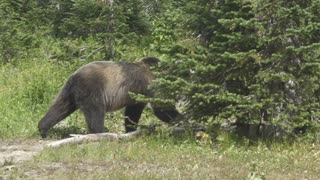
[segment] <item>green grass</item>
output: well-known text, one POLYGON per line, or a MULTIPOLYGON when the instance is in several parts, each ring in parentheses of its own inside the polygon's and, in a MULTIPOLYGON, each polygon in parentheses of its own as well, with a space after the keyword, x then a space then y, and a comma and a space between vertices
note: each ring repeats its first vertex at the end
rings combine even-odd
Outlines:
POLYGON ((154 135, 129 141, 103 141, 95 143, 76 145, 69 145, 56 149, 47 148, 33 159, 22 164, 14 170, 7 172, 7 176, 13 179, 18 178, 31 179, 35 178, 44 179, 258 179, 320 179, 320 146, 307 144, 282 144, 276 143, 268 146, 263 143, 252 146, 237 145, 227 146, 218 143, 213 145, 201 145, 197 143, 191 138, 177 139, 158 132, 154 135))
POLYGON ((37 123, 46 110, 71 72, 73 68, 71 65, 64 64, 56 62, 51 62, 37 59, 35 60, 31 60, 27 62, 16 63, 15 65, 8 64, 0 67, 0 139, 3 138, 31 137, 36 134, 37 128, 36 130, 37 123))

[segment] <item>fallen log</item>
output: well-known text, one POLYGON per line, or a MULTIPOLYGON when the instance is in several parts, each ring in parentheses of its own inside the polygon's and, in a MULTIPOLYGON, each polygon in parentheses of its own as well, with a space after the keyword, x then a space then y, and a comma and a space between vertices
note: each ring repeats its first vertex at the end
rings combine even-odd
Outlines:
MULTIPOLYGON (((103 140, 110 140, 108 141, 117 140, 131 139, 142 135, 147 134, 154 132, 157 125, 152 125, 144 127, 142 129, 134 131, 135 132, 125 133, 106 133, 86 134, 73 134, 69 135, 72 137, 52 142, 49 143, 44 146, 46 147, 56 148, 68 144, 78 144, 91 142, 95 142, 103 140)), ((182 134, 188 131, 188 129, 181 127, 175 127, 171 130, 171 134, 182 134)), ((192 131, 194 132, 206 130, 202 128, 194 128, 192 131)))
POLYGON ((86 142, 96 142, 102 140, 119 140, 135 138, 148 132, 150 131, 146 130, 138 130, 133 132, 121 134, 119 133, 101 133, 91 134, 81 135, 75 134, 77 135, 70 135, 74 137, 72 137, 56 141, 50 143, 44 146, 46 147, 50 147, 55 148, 60 147, 67 144, 78 144, 86 142))

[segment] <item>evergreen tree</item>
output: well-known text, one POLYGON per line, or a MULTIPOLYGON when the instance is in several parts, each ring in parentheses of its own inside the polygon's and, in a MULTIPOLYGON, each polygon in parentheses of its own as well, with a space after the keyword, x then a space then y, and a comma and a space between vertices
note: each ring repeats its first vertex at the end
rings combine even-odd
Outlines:
POLYGON ((318 126, 319 114, 319 39, 319 24, 318 15, 319 1, 288 2, 284 1, 237 1, 188 1, 184 7, 185 25, 198 43, 191 47, 185 44, 177 49, 175 45, 170 48, 176 52, 170 57, 180 61, 169 60, 166 65, 175 76, 166 76, 159 81, 160 88, 167 89, 172 92, 170 97, 182 96, 186 100, 187 112, 197 121, 214 119, 219 120, 234 120, 247 123, 270 123, 280 125, 286 129, 292 130, 298 127, 318 126))
POLYGON ((172 84, 176 85, 172 87, 180 87, 179 94, 182 94, 187 100, 187 110, 195 120, 206 120, 220 116, 226 118, 229 116, 240 116, 237 106, 249 103, 243 98, 249 94, 247 85, 250 81, 252 76, 256 70, 255 64, 249 64, 246 62, 251 62, 256 51, 255 49, 256 45, 255 24, 254 15, 249 3, 242 3, 242 1, 219 1, 215 2, 211 1, 188 1, 184 7, 185 26, 189 28, 191 33, 195 38, 191 38, 188 45, 182 44, 180 48, 172 47, 178 51, 175 58, 182 59, 176 65, 175 73, 179 77, 171 77, 161 83, 166 88, 172 84))
POLYGON ((320 53, 319 48, 319 21, 317 17, 320 13, 316 10, 320 7, 320 2, 311 0, 309 1, 270 1, 258 2, 255 4, 256 12, 256 18, 261 24, 261 29, 257 32, 259 35, 259 47, 261 50, 259 54, 261 61, 260 69, 255 78, 256 82, 251 87, 254 96, 264 110, 264 114, 265 118, 274 122, 285 126, 290 129, 303 126, 307 127, 314 126, 318 126, 319 114, 319 100, 318 96, 319 86, 319 57, 320 53))
POLYGON ((17 1, 12 1, 6 0, 8 1, 1 1, 0 4, 0 15, 1 19, 0 30, 0 48, 1 62, 8 62, 12 57, 17 55, 17 49, 15 44, 18 40, 17 35, 18 29, 21 23, 19 21, 19 16, 17 8, 21 5, 21 2, 17 1))
POLYGON ((143 12, 142 2, 137 0, 117 1, 108 1, 86 0, 80 0, 76 1, 66 1, 56 2, 56 6, 59 7, 55 13, 55 21, 54 26, 57 37, 85 38, 92 37, 97 41, 104 45, 105 58, 108 59, 113 57, 113 51, 114 39, 118 42, 125 43, 132 43, 138 41, 142 35, 149 32, 149 26, 145 19, 146 18, 143 12), (112 50, 107 51, 108 48, 112 50))

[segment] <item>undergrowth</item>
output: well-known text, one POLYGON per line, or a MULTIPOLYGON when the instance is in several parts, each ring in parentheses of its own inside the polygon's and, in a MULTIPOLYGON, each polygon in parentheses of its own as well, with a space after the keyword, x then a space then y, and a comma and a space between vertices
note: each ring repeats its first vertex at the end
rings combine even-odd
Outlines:
POLYGON ((1 66, 0 73, 0 137, 3 138, 30 137, 37 133, 37 123, 48 107, 71 72, 74 68, 72 64, 55 62, 51 62, 47 60, 43 60, 35 59, 35 60, 16 62, 14 65, 9 63, 5 65, 1 66))

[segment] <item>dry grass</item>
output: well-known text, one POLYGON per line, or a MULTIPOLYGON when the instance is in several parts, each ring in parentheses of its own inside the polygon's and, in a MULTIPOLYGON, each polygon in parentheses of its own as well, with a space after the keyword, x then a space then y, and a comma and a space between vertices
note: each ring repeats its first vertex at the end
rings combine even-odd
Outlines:
POLYGON ((292 144, 294 145, 275 144, 268 146, 262 143, 254 146, 219 145, 200 145, 189 139, 181 140, 158 134, 153 136, 141 138, 131 141, 122 141, 91 143, 89 144, 65 146, 58 149, 46 149, 31 160, 15 166, 9 170, 5 170, 1 173, 7 174, 4 177, 12 179, 258 179, 320 179, 320 146, 309 144, 292 144))

